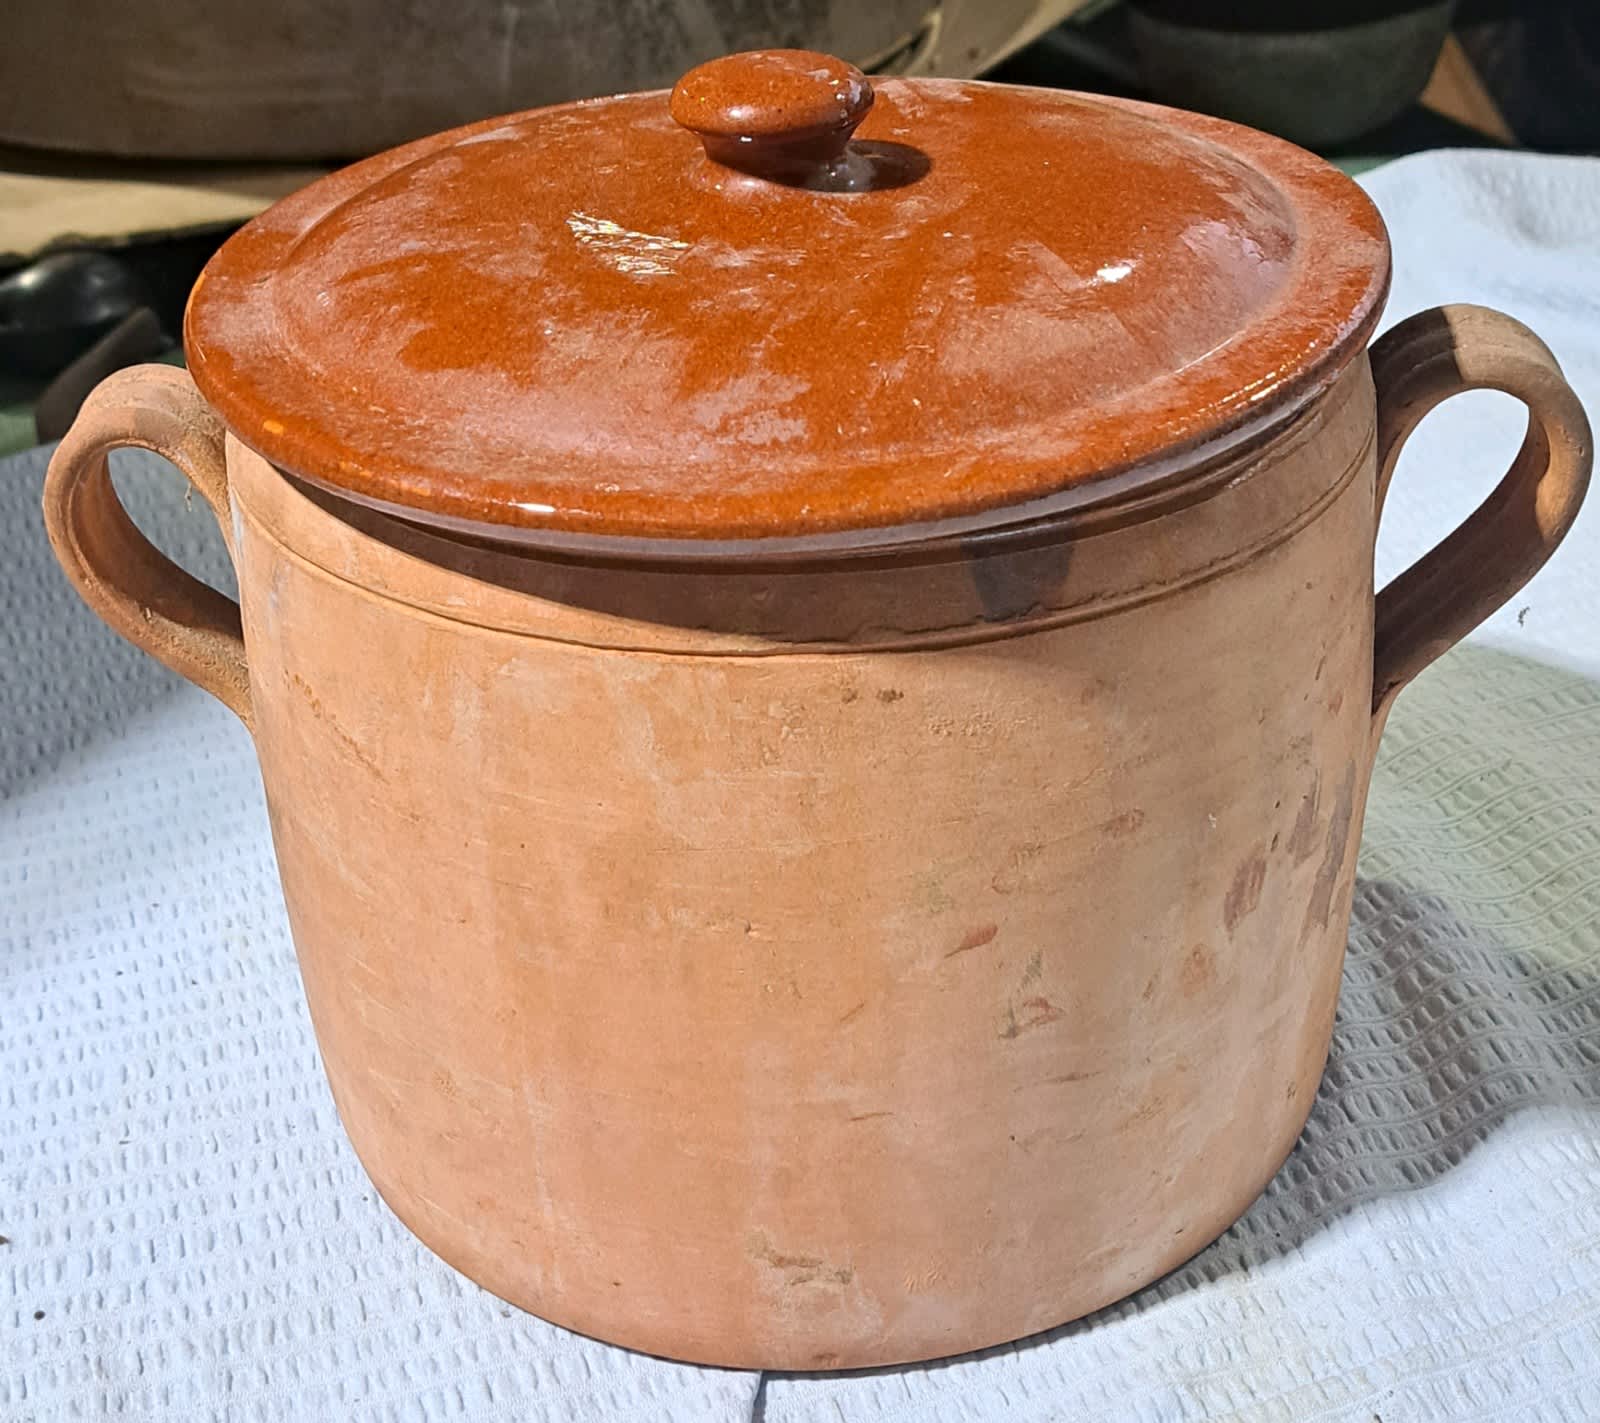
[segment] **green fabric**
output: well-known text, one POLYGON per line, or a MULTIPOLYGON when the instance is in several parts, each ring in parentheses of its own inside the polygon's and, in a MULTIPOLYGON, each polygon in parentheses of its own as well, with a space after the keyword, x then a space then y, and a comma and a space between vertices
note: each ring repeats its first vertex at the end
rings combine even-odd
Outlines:
POLYGON ((0 376, 0 457, 32 446, 36 442, 33 415, 33 405, 42 386, 38 383, 0 376))
POLYGON ((1590 987, 1600 982, 1600 683, 1503 650, 1471 645, 1454 649, 1401 693, 1380 746, 1361 847, 1360 872, 1365 880, 1393 885, 1401 894, 1439 897, 1475 931, 1546 973, 1581 971, 1590 987))
MULTIPOLYGON (((34 404, 47 383, 0 376, 0 457, 32 447, 37 443, 34 421, 34 404)), ((184 363, 181 348, 174 347, 157 359, 163 363, 180 366, 184 363)))

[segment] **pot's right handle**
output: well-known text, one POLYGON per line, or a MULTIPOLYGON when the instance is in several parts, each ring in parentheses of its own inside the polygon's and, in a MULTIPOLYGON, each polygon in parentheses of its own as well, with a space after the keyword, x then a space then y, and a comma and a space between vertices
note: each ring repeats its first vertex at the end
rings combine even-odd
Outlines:
POLYGON ((1396 325, 1371 348, 1371 363, 1377 395, 1377 513, 1381 508, 1404 441, 1431 409, 1450 396, 1469 389, 1492 388, 1513 395, 1529 408, 1529 425, 1521 448, 1500 484, 1460 527, 1382 590, 1375 601, 1374 742, 1396 695, 1413 677, 1509 599, 1541 567, 1571 527, 1586 491, 1593 459, 1592 437, 1586 415, 1549 349, 1522 324, 1498 312, 1473 305, 1450 305, 1427 310, 1396 325))
POLYGON ((233 554, 222 426, 184 371, 160 364, 127 368, 108 377, 89 396, 49 463, 43 497, 46 527, 59 563, 84 600, 118 633, 221 700, 249 727, 252 723, 249 680, 238 604, 180 569, 155 548, 132 522, 117 496, 106 465, 108 452, 123 445, 147 448, 172 461, 208 503, 233 554))

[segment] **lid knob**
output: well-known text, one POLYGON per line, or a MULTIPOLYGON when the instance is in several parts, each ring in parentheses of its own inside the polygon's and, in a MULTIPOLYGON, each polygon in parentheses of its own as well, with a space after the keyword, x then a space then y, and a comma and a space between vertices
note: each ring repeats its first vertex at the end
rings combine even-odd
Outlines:
POLYGON ((701 137, 708 158, 723 165, 777 181, 803 182, 844 154, 850 136, 873 104, 873 90, 865 75, 851 64, 821 53, 793 49, 744 52, 707 62, 686 73, 672 90, 670 110, 677 123, 701 137))

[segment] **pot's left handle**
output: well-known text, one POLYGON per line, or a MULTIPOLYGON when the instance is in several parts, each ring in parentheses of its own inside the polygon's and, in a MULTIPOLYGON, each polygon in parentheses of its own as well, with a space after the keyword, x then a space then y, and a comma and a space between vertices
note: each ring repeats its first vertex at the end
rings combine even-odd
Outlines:
POLYGON ((212 508, 230 552, 234 554, 227 490, 223 427, 183 370, 148 364, 113 373, 92 392, 49 463, 43 500, 46 528, 59 563, 84 600, 117 632, 223 702, 249 727, 253 718, 239 604, 181 570, 145 538, 122 507, 108 472, 107 455, 122 445, 148 448, 171 461, 212 508))

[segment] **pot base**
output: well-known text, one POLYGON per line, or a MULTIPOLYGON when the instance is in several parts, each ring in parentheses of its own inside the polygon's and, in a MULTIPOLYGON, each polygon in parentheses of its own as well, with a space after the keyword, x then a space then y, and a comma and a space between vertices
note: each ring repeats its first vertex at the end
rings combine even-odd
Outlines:
MULTIPOLYGON (((487 1258, 457 1231, 442 1229, 425 1207, 416 1209, 403 1187, 383 1183, 356 1152, 377 1194, 406 1229, 445 1264, 505 1302, 552 1325, 603 1343, 681 1363, 755 1371, 808 1372, 845 1371, 904 1365, 944 1359, 1034 1338, 1110 1307, 1188 1264, 1229 1231, 1260 1197, 1291 1156, 1316 1094, 1306 1093, 1307 1110, 1269 1172, 1241 1198, 1217 1207, 1201 1221, 1174 1234, 1169 1250, 1134 1277, 1112 1286, 1101 1285, 1060 1303, 1043 1323, 1037 1307, 1028 1312, 1026 1324, 1004 1316, 1013 1299, 996 1299, 966 1309, 960 1324, 922 1338, 901 1338, 885 1349, 869 1338, 828 1342, 824 1346, 799 1338, 756 1345, 747 1340, 710 1337, 688 1325, 687 1314, 634 1310, 624 1281, 587 1280, 579 1290, 558 1293, 534 1291, 502 1257, 487 1258)), ((693 1286, 685 1284, 685 1304, 693 1298, 693 1286)))

